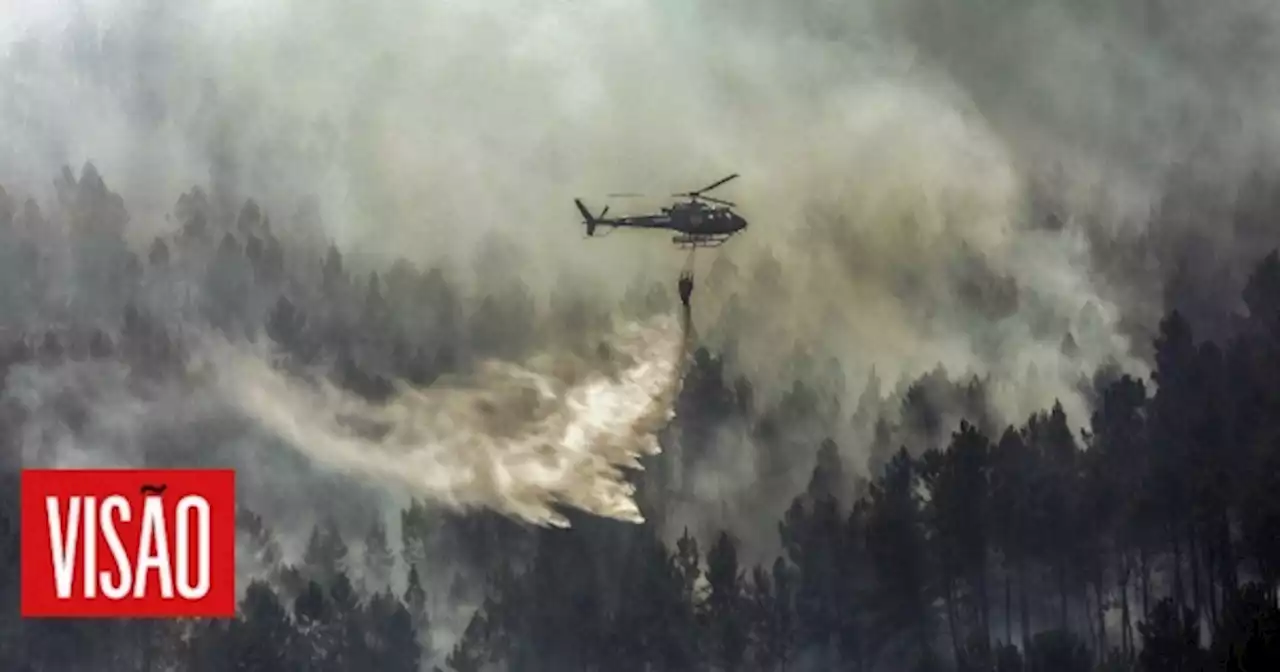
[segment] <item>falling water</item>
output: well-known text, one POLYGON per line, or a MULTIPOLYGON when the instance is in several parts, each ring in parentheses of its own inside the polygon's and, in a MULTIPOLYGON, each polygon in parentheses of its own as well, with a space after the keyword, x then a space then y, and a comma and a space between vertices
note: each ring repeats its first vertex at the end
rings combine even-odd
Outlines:
POLYGON ((671 315, 615 327, 595 358, 556 352, 542 353, 521 364, 488 361, 472 375, 419 388, 400 381, 391 400, 375 404, 326 382, 309 382, 274 367, 264 355, 224 344, 208 351, 223 391, 243 412, 317 464, 460 509, 486 507, 535 524, 568 526, 566 518, 555 510, 556 505, 574 507, 596 515, 632 522, 643 521, 624 468, 641 469, 640 459, 660 452, 656 434, 671 419, 688 349, 688 310, 678 319, 671 315))

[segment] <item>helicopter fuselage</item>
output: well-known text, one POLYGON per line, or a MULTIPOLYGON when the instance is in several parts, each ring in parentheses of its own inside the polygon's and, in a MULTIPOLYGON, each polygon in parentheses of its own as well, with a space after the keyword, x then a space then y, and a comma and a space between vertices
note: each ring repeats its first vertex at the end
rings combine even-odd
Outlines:
POLYGON ((587 222, 588 235, 594 235, 597 227, 664 229, 682 234, 672 238, 672 242, 681 247, 717 247, 749 225, 744 218, 727 209, 693 209, 665 208, 662 214, 592 220, 587 222))
POLYGON ((693 209, 673 207, 663 209, 662 214, 615 218, 597 221, 597 225, 608 226, 646 228, 663 228, 691 235, 723 235, 736 233, 746 228, 748 224, 744 218, 727 209, 693 209))
POLYGON ((679 195, 689 196, 690 200, 663 207, 659 214, 606 218, 607 207, 598 215, 592 215, 581 200, 575 199, 575 204, 583 217, 588 236, 593 236, 597 227, 661 229, 669 230, 682 234, 673 238, 673 242, 682 247, 714 247, 724 243, 728 238, 747 228, 749 222, 732 210, 733 203, 703 196, 702 192, 735 178, 735 174, 699 191, 679 195), (714 207, 706 205, 704 201, 721 203, 729 207, 714 207))

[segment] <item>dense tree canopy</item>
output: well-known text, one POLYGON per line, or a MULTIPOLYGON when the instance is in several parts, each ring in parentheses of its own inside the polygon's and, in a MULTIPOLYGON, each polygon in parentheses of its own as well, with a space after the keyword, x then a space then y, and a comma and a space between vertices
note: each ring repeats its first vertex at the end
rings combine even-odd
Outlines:
MULTIPOLYGON (((816 456, 809 481, 775 522, 779 555, 754 563, 729 532, 664 540, 657 522, 635 525, 575 517, 570 530, 531 529, 487 514, 437 515, 416 503, 401 513, 398 527, 375 519, 356 537, 327 519, 316 522, 298 562, 285 563, 273 531, 252 510, 240 512, 242 591, 239 617, 222 622, 18 620, 17 518, 13 469, 5 471, 0 526, 0 668, 8 670, 420 670, 673 670, 1010 670, 1268 670, 1280 662, 1280 266, 1274 251, 1260 260, 1242 296, 1248 312, 1227 342, 1202 341, 1175 310, 1160 323, 1151 382, 1127 375, 1099 376, 1085 433, 1076 436, 1061 403, 1003 427, 983 402, 982 380, 950 381, 941 369, 906 387, 900 415, 882 414, 876 378, 858 404, 832 404, 822 381, 801 381, 771 402, 756 398, 752 381, 731 372, 722 353, 702 348, 692 358, 666 452, 642 479, 643 506, 654 521, 676 488, 670 474, 703 458, 727 427, 759 445, 763 461, 781 464, 799 443, 816 456), (454 641, 437 651, 429 580, 450 563, 464 564, 479 583, 451 597, 478 605, 454 641), (874 420, 867 482, 834 439, 812 430, 842 412, 874 420), (433 555, 443 539, 458 552, 449 560, 433 555)), ((255 202, 221 213, 198 188, 182 196, 174 209, 180 229, 136 254, 121 237, 128 215, 91 165, 76 179, 69 170, 56 183, 79 250, 67 262, 78 269, 75 302, 62 300, 48 255, 12 255, 24 284, 0 287, 5 323, 17 325, 0 352, 0 373, 72 359, 119 359, 141 378, 177 372, 185 353, 166 316, 197 317, 217 329, 271 339, 287 354, 283 367, 331 358, 336 382, 376 401, 399 379, 424 385, 480 356, 515 356, 540 337, 534 300, 519 284, 499 278, 473 303, 446 272, 401 263, 380 272, 353 270, 337 248, 294 254, 255 202), (175 291, 178 276, 198 278, 199 292, 175 291)), ((43 216, 31 201, 19 209, 0 191, 0 250, 48 245, 30 234, 43 216)), ((570 333, 602 317, 566 288, 553 309, 570 333)), ((23 419, 7 408, 0 419, 4 464, 15 465, 23 419)), ((648 286, 629 292, 637 311, 658 310, 663 303, 648 286)), ((498 245, 486 253, 504 265, 508 251, 498 245)))

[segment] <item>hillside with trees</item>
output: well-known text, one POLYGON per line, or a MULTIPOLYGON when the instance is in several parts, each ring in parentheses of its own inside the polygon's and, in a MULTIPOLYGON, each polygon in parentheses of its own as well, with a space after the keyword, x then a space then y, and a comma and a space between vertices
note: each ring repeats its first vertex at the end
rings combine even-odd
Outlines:
MULTIPOLYGON (((657 522, 634 525, 573 514, 570 529, 531 528, 490 513, 445 513, 415 503, 399 513, 398 538, 376 516, 357 534, 331 520, 315 524, 300 555, 290 561, 263 511, 239 511, 240 560, 253 566, 235 619, 208 621, 21 620, 19 616, 17 469, 42 450, 22 406, 9 398, 0 419, 5 494, 0 519, 0 669, 20 671, 107 670, 343 670, 684 671, 931 670, 1025 672, 1264 670, 1280 661, 1280 259, 1274 251, 1259 256, 1241 298, 1247 310, 1223 339, 1203 339, 1177 310, 1160 321, 1151 381, 1103 369, 1090 384, 1091 413, 1079 434, 1059 404, 1008 425, 989 412, 980 381, 922 377, 877 418, 868 464, 849 464, 834 432, 812 438, 810 478, 779 520, 765 520, 782 552, 770 561, 749 564, 740 540, 727 533, 666 538, 657 522), (459 637, 441 645, 433 604, 476 603, 459 637), (467 568, 446 596, 427 589, 445 566, 467 568), (913 442, 922 427, 943 438, 941 447, 913 442)), ((312 250, 276 233, 268 215, 251 201, 231 208, 195 188, 176 201, 177 231, 137 251, 124 239, 125 206, 90 165, 77 178, 69 169, 57 180, 63 236, 35 202, 0 193, 0 252, 6 255, 0 292, 0 371, 6 383, 71 363, 118 362, 137 384, 179 375, 186 353, 180 330, 193 324, 275 343, 292 362, 332 362, 332 379, 374 401, 390 394, 392 379, 425 385, 484 356, 514 357, 609 310, 566 292, 545 315, 518 280, 498 275, 485 296, 472 296, 443 268, 354 270, 338 249, 312 250)), ((803 383, 762 409, 752 381, 725 365, 724 354, 704 348, 694 353, 662 457, 636 478, 647 518, 661 522, 672 493, 662 476, 669 460, 696 460, 725 427, 740 428, 763 455, 786 455, 795 439, 789 426, 820 427, 832 411, 825 398, 803 383)), ((640 315, 670 307, 669 287, 636 286, 627 310, 640 315)), ((60 424, 74 434, 86 411, 71 398, 58 409, 60 424)), ((163 446, 152 446, 145 458, 163 464, 163 446)))

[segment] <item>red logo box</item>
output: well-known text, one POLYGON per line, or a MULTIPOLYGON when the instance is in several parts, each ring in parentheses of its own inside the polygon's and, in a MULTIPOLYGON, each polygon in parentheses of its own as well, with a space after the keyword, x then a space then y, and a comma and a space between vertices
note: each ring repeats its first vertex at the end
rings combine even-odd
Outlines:
POLYGON ((111 618, 116 617, 233 617, 235 613, 235 478, 234 470, 24 470, 21 477, 21 613, 23 617, 111 618))

